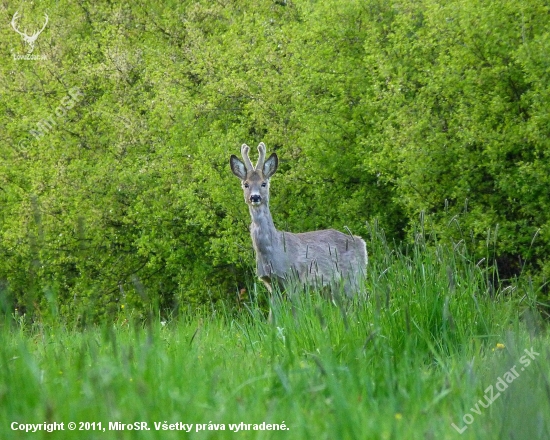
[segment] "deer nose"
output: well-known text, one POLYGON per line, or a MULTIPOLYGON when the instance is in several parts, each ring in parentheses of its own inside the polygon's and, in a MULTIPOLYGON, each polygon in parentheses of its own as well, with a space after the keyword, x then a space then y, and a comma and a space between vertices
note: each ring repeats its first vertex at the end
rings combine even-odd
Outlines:
POLYGON ((250 196, 250 201, 253 203, 260 203, 261 201, 261 196, 256 194, 250 196))

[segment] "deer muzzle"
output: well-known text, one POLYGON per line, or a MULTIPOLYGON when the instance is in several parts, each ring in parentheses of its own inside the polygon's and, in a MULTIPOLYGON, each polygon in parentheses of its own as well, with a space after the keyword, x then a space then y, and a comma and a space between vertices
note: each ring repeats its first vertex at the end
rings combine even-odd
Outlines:
POLYGON ((253 204, 257 204, 261 203, 261 196, 258 194, 252 194, 250 197, 250 202, 253 204))

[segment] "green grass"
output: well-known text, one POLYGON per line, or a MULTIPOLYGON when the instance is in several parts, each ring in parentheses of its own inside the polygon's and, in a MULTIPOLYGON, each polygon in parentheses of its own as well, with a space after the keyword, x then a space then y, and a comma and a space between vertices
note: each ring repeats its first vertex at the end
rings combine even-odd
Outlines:
POLYGON ((26 323, 24 318, 4 319, 0 335, 0 438, 58 439, 195 438, 388 439, 550 439, 550 350, 544 324, 538 317, 533 299, 536 293, 528 283, 519 281, 504 291, 491 287, 487 270, 476 265, 461 246, 424 245, 422 241, 407 249, 393 250, 378 233, 373 233, 369 243, 368 300, 336 305, 313 294, 275 302, 273 323, 268 324, 251 285, 251 300, 239 313, 220 308, 208 313, 184 314, 164 324, 157 319, 144 326, 122 316, 116 323, 77 331, 61 324, 26 323), (515 365, 519 375, 487 409, 478 404, 480 415, 472 411, 487 389, 515 365), (52 433, 11 431, 11 422, 25 423, 64 422, 65 431, 52 433), (231 432, 229 424, 285 424, 288 430, 231 432), (109 422, 148 422, 149 431, 109 431, 109 422), (193 423, 192 432, 155 430, 154 422, 193 423), (67 431, 67 423, 101 422, 106 431, 67 431), (519 361, 531 347, 539 354, 527 367, 519 361), (463 415, 471 423, 461 435, 451 426, 464 427, 463 415), (225 424, 225 430, 208 430, 208 424, 225 424), (207 429, 195 432, 199 422, 207 429))

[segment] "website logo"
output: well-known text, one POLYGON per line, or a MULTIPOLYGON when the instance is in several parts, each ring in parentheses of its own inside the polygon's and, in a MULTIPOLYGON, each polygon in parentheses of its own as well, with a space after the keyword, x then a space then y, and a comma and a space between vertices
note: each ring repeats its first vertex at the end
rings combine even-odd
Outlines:
POLYGON ((42 33, 48 24, 49 18, 47 14, 44 14, 45 22, 41 29, 37 30, 33 33, 29 35, 25 27, 23 32, 19 29, 17 21, 20 17, 18 12, 16 12, 13 17, 11 21, 11 25, 15 32, 19 34, 22 38, 27 48, 26 54, 13 54, 15 60, 21 59, 22 60, 27 60, 46 59, 45 55, 41 56, 33 55, 32 54, 34 50, 36 41, 41 33, 42 33))

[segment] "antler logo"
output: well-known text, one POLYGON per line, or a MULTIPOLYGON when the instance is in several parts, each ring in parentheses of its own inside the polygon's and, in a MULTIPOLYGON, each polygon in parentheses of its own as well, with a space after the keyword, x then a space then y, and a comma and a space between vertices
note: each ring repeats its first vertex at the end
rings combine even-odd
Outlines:
POLYGON ((27 35, 26 28, 24 32, 19 31, 17 27, 17 19, 19 18, 19 14, 17 11, 12 18, 11 25, 15 31, 22 36, 23 40, 28 47, 27 53, 30 54, 33 52, 35 43, 38 37, 42 32, 45 28, 48 23, 49 18, 47 14, 44 14, 45 18, 45 22, 42 28, 31 35, 27 35))

